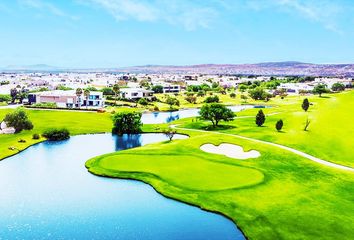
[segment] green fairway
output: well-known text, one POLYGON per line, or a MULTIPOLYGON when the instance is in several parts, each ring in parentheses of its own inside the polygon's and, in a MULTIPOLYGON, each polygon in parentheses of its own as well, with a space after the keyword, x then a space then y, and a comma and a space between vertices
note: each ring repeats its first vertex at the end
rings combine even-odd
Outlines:
MULTIPOLYGON (((34 125, 34 129, 29 131, 22 131, 21 133, 12 135, 0 135, 0 159, 15 154, 19 151, 22 150, 35 143, 45 140, 44 138, 37 140, 32 140, 32 135, 35 133, 42 134, 45 129, 52 128, 67 128, 72 135, 92 133, 110 132, 112 123, 111 122, 110 115, 105 113, 86 112, 66 111, 58 111, 36 110, 26 110, 30 118, 34 125), (25 139, 26 143, 19 143, 18 139, 25 139), (9 147, 14 147, 16 150, 10 150, 9 147)), ((3 119, 6 113, 13 111, 12 109, 2 109, 0 112, 0 119, 3 119)))
MULTIPOLYGON (((315 96, 308 97, 312 104, 306 113, 301 108, 302 100, 306 97, 288 97, 282 100, 278 99, 270 101, 278 107, 262 109, 265 114, 270 114, 266 119, 265 124, 261 127, 257 127, 255 123, 255 115, 259 109, 249 109, 237 114, 238 116, 234 121, 227 123, 228 127, 222 127, 216 130, 220 131, 244 136, 285 145, 307 153, 328 161, 349 166, 354 167, 354 142, 352 138, 354 135, 354 129, 351 122, 354 117, 354 113, 352 110, 354 103, 354 91, 328 95, 322 98, 315 96), (277 132, 275 128, 275 123, 281 118, 284 122, 284 126, 281 132, 277 132), (307 118, 311 121, 308 131, 303 130, 305 122, 307 118)), ((208 122, 191 122, 190 119, 180 120, 181 127, 200 129, 204 129, 211 124, 208 122)))
MULTIPOLYGON (((207 132, 196 132, 189 130, 178 130, 179 133, 189 134, 189 139, 152 144, 142 147, 99 156, 85 163, 90 172, 98 175, 139 180, 150 184, 163 195, 212 211, 224 214, 233 220, 249 239, 351 239, 354 234, 354 176, 352 172, 331 168, 309 160, 277 147, 225 135, 218 134, 213 131, 240 135, 285 145, 323 159, 329 161, 353 167, 354 147, 352 137, 354 133, 351 125, 354 91, 328 95, 322 98, 310 95, 309 99, 312 104, 308 112, 304 112, 300 107, 304 97, 300 96, 273 99, 267 103, 277 107, 262 109, 267 115, 264 127, 256 127, 255 116, 259 109, 251 109, 240 112, 234 121, 226 123, 222 122, 220 127, 213 129, 207 128, 211 123, 192 118, 179 120, 173 123, 185 128, 211 130, 207 132), (219 144, 230 143, 243 147, 245 151, 256 150, 262 155, 257 158, 241 160, 204 152, 198 148, 205 143, 219 144), (284 120, 284 129, 280 132, 276 131, 274 125, 278 119, 284 120), (303 131, 303 126, 307 117, 311 120, 309 131, 303 131)), ((35 127, 31 130, 12 135, 0 135, 0 159, 12 155, 36 142, 45 140, 32 140, 32 133, 42 133, 46 128, 57 127, 67 127, 72 134, 80 134, 110 132, 112 125, 110 114, 89 112, 26 110, 35 127), (27 143, 19 143, 18 139, 25 139, 27 143), (13 146, 17 150, 8 150, 13 146)), ((162 131, 169 124, 156 124, 143 126, 143 131, 148 132, 162 131)), ((8 112, 13 110, 0 109, 0 120, 8 112)))
POLYGON ((138 179, 154 186, 156 190, 166 196, 201 207, 201 208, 222 213, 234 220, 249 239, 350 239, 354 234, 354 207, 352 194, 354 190, 354 174, 320 165, 283 150, 262 144, 257 144, 229 136, 222 136, 212 133, 197 133, 185 131, 191 135, 190 139, 148 145, 143 147, 100 156, 88 161, 86 165, 91 172, 103 176, 138 179), (232 159, 227 157, 203 152, 199 148, 202 144, 207 143, 219 144, 224 142, 233 143, 244 147, 245 151, 254 149, 262 153, 259 158, 243 160, 232 159))

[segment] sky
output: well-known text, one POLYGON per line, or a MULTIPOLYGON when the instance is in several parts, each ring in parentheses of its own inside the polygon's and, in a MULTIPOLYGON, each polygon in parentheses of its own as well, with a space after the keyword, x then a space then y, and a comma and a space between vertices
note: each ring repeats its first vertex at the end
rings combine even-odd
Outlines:
POLYGON ((47 64, 52 66, 72 68, 93 68, 133 66, 154 64, 161 65, 184 65, 213 63, 218 64, 229 64, 283 61, 296 61, 316 63, 354 63, 354 0, 348 0, 138 0, 0 0, 0 66, 47 64))

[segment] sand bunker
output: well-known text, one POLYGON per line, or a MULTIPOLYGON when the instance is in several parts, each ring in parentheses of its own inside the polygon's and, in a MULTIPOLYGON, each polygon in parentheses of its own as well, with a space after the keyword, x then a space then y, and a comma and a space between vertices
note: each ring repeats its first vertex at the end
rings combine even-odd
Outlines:
POLYGON ((231 158, 240 159, 256 158, 260 156, 259 152, 255 150, 247 151, 249 152, 244 152, 243 148, 240 146, 232 144, 224 143, 223 143, 218 146, 216 146, 212 144, 205 144, 200 147, 201 150, 205 152, 217 154, 224 155, 231 158))

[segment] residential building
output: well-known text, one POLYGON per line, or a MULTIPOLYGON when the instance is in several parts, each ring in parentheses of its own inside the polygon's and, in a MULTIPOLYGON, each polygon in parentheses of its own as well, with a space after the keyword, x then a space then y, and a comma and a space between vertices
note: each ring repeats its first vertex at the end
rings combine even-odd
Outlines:
POLYGON ((151 99, 153 96, 154 91, 144 89, 142 88, 124 88, 120 90, 121 94, 122 97, 131 100, 137 100, 141 98, 151 99))

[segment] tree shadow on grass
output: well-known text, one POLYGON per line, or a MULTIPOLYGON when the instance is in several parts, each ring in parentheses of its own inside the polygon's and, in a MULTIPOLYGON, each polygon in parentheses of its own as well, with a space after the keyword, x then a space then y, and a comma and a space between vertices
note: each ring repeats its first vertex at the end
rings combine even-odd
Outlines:
POLYGON ((209 126, 205 126, 201 127, 201 129, 209 131, 214 131, 227 130, 237 128, 236 126, 228 125, 220 125, 216 126, 208 125, 209 126))

